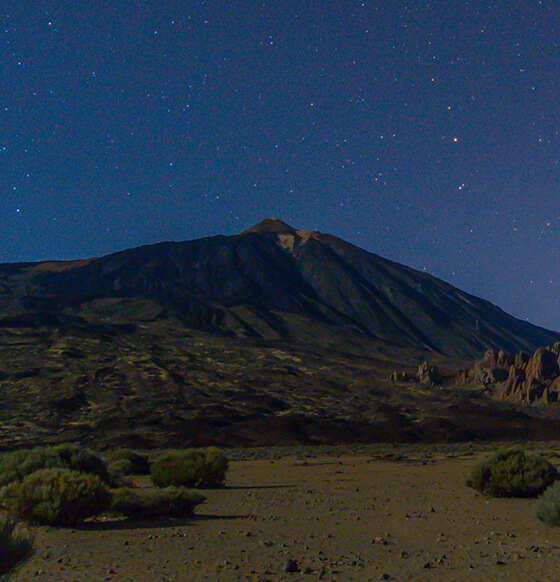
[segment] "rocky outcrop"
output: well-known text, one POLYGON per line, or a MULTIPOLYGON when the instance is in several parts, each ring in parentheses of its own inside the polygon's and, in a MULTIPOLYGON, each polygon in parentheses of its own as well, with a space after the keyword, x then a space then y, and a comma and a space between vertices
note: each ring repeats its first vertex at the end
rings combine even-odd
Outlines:
POLYGON ((502 397, 506 399, 513 400, 522 401, 523 385, 526 379, 525 367, 521 366, 511 365, 508 376, 503 388, 502 397))
POLYGON ((558 363, 558 350, 555 348, 550 348, 538 348, 531 359, 527 362, 526 371, 527 379, 537 383, 542 384, 559 376, 560 374, 560 369, 558 363))
POLYGON ((409 383, 418 381, 416 375, 407 372, 401 371, 393 371, 390 376, 390 380, 394 382, 405 382, 409 383))
POLYGON ((496 395, 502 399, 514 402, 541 403, 556 402, 560 400, 560 342, 551 346, 539 347, 531 357, 523 352, 519 352, 513 357, 503 351, 488 350, 482 358, 476 361, 472 369, 463 372, 457 378, 457 384, 480 384, 486 387, 495 388, 496 395))
POLYGON ((419 367, 416 375, 418 379, 419 383, 432 386, 441 384, 442 380, 442 376, 437 366, 429 364, 428 362, 423 362, 419 367))
POLYGON ((490 348, 480 360, 476 361, 473 368, 467 376, 468 380, 484 385, 492 384, 507 380, 509 365, 512 360, 509 355, 502 350, 498 352, 490 348))
POLYGON ((400 371, 395 371, 391 374, 390 379, 395 382, 400 382, 417 383, 429 386, 436 386, 441 384, 443 379, 442 375, 437 366, 436 366, 425 361, 419 365, 416 374, 400 371))

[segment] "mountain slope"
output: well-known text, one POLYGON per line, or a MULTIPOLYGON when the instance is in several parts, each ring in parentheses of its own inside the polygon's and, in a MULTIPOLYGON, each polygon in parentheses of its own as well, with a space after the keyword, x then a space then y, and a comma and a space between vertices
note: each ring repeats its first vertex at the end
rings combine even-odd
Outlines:
POLYGON ((47 316, 128 323, 153 319, 174 319, 194 329, 235 336, 311 343, 356 352, 413 350, 417 354, 436 353, 464 358, 477 357, 488 347, 530 351, 560 339, 560 335, 513 318, 494 305, 466 293, 438 279, 367 252, 336 237, 316 232, 297 230, 278 220, 266 220, 236 236, 219 236, 179 243, 163 243, 128 250, 93 260, 74 263, 0 266, 4 292, 0 297, 0 318, 29 317, 31 313, 47 316))

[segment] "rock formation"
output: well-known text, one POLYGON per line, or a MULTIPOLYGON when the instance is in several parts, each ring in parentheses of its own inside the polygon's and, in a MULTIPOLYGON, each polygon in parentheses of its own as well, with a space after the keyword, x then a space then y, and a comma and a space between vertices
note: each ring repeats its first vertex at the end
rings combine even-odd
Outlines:
POLYGON ((457 377, 457 384, 476 384, 495 389, 497 396, 502 399, 515 402, 542 403, 559 402, 560 390, 560 342, 551 346, 539 347, 530 358, 525 352, 519 352, 513 357, 502 350, 497 353, 494 349, 489 349, 480 360, 476 361, 471 369, 463 372, 457 377))
POLYGON ((395 371, 391 374, 390 379, 395 382, 402 382, 417 383, 432 386, 436 386, 441 384, 443 379, 442 375, 437 366, 430 364, 426 361, 425 361, 419 365, 416 374, 400 371, 395 371))

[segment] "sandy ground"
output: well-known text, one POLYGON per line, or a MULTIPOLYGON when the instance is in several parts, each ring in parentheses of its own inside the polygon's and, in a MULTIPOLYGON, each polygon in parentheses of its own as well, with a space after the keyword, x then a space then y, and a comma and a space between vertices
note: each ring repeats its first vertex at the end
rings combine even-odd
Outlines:
POLYGON ((384 457, 374 448, 336 456, 313 452, 304 455, 285 453, 275 458, 233 460, 225 489, 207 492, 208 502, 198 508, 198 516, 182 522, 170 520, 159 524, 91 523, 79 529, 32 528, 37 554, 10 580, 17 581, 176 581, 273 582, 398 580, 403 581, 557 581, 560 556, 560 530, 547 527, 534 518, 535 500, 487 499, 464 485, 465 476, 484 452, 425 447, 407 454, 384 457), (300 572, 285 572, 287 559, 296 559, 300 572))

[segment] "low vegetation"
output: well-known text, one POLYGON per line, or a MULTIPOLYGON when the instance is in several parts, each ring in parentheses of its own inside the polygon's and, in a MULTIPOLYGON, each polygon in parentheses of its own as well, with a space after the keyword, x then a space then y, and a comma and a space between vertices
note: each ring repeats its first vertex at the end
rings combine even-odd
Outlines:
POLYGON ((228 464, 228 460, 225 454, 215 447, 211 447, 206 450, 191 450, 182 452, 176 451, 163 454, 151 465, 151 480, 157 487, 166 487, 170 486, 181 487, 216 488, 224 485, 228 464))
POLYGON ((73 525, 89 517, 99 514, 108 508, 111 503, 111 494, 106 484, 96 475, 84 473, 68 469, 42 469, 24 477, 22 481, 14 481, 2 489, 1 496, 2 505, 12 514, 16 515, 25 521, 32 523, 54 525, 73 525))
POLYGON ((206 498, 198 492, 181 487, 169 487, 155 490, 143 489, 120 488, 113 490, 113 498, 111 509, 115 512, 125 516, 143 519, 153 519, 159 517, 174 516, 172 517, 187 516, 192 514, 196 506, 204 502, 206 498))
POLYGON ((135 475, 149 475, 150 471, 150 466, 148 456, 136 452, 130 449, 119 449, 110 452, 105 455, 108 470, 111 475, 116 478, 124 476, 135 475))
POLYGON ((560 481, 558 481, 545 490, 537 505, 536 512, 537 518, 543 522, 551 526, 560 526, 560 481))
POLYGON ((0 579, 6 576, 25 561, 32 554, 32 546, 29 540, 25 538, 15 535, 14 530, 16 525, 14 521, 6 519, 0 526, 0 579))
POLYGON ((106 483, 110 483, 110 476, 104 461, 97 453, 74 444, 63 444, 52 447, 37 447, 26 450, 20 450, 4 454, 0 458, 0 487, 15 481, 20 481, 28 475, 42 469, 52 469, 56 468, 67 469, 89 474, 96 475, 106 483))
POLYGON ((557 477, 557 472, 553 465, 540 456, 526 452, 522 448, 516 447, 500 451, 490 458, 476 465, 467 480, 467 485, 486 495, 496 497, 536 497, 555 481, 557 477))
MULTIPOLYGON (((165 453, 152 468, 152 480, 160 489, 136 489, 132 487, 122 487, 111 490, 110 486, 118 482, 124 483, 123 476, 151 473, 148 457, 125 448, 106 454, 107 464, 98 454, 75 445, 61 445, 54 447, 41 447, 4 454, 0 459, 0 506, 12 515, 30 523, 69 526, 108 510, 132 518, 152 519, 158 517, 191 515, 195 507, 206 500, 204 496, 185 487, 218 487, 224 484, 228 463, 226 456, 217 449, 165 453)), ((8 539, 11 532, 6 529, 3 538, 8 539)))

